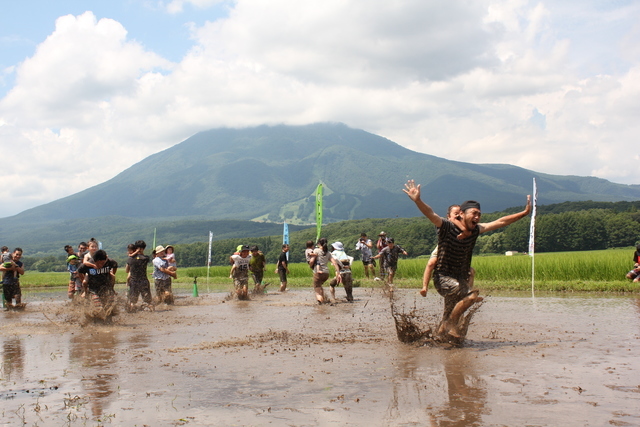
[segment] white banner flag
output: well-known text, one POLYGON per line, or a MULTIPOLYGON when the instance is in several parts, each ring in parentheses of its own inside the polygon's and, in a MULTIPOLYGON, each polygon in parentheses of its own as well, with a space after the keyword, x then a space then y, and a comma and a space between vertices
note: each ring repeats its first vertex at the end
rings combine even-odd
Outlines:
POLYGON ((532 209, 530 227, 530 234, 529 247, 528 252, 530 256, 534 256, 535 244, 535 224, 537 201, 537 189, 536 180, 534 176, 533 181, 532 209))
POLYGON ((211 260, 212 242, 213 234, 210 230, 209 237, 208 256, 207 266, 210 266, 211 264, 211 260))

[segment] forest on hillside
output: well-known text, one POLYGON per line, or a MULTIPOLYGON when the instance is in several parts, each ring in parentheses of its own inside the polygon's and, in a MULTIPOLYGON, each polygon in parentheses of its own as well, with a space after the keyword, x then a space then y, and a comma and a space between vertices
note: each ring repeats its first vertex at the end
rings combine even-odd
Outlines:
MULTIPOLYGON (((581 251, 634 246, 640 239, 640 208, 637 202, 604 203, 600 202, 574 202, 562 204, 539 207, 536 222, 535 252, 581 251)), ((379 232, 384 231, 409 253, 409 257, 428 256, 436 244, 436 229, 425 217, 410 218, 365 219, 345 221, 323 225, 321 235, 331 242, 342 241, 349 254, 359 259, 355 245, 363 231, 375 242, 379 232)), ((475 254, 499 254, 509 251, 526 252, 528 248, 530 224, 530 216, 505 228, 481 235, 478 240, 475 249, 475 254)), ((239 244, 258 245, 265 254, 269 263, 275 262, 281 250, 282 236, 274 236, 213 240, 210 265, 227 265, 229 256, 239 244)), ((206 266, 208 256, 208 241, 175 245, 180 267, 206 266)), ((303 262, 306 241, 316 239, 316 226, 290 233, 290 262, 303 262)), ((65 271, 64 255, 48 256, 39 258, 24 256, 26 269, 42 271, 65 271)), ((522 207, 484 215, 481 222, 489 222, 506 214, 520 211, 522 207)), ((109 254, 123 266, 126 254, 109 254)))

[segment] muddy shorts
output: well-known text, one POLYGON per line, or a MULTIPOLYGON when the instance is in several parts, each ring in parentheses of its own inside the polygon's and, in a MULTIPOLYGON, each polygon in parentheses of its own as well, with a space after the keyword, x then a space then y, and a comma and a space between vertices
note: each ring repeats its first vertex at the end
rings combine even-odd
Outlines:
POLYGON ((364 266, 373 265, 375 266, 375 261, 372 259, 368 259, 370 260, 362 260, 362 262, 364 266))
POLYGON ((328 272, 324 273, 319 273, 315 272, 313 276, 313 284, 314 288, 316 287, 320 287, 327 281, 329 277, 329 273, 328 272))
POLYGON ((278 269, 278 273, 280 278, 280 282, 283 283, 287 282, 287 274, 286 270, 280 269, 278 269))
POLYGON ((13 298, 20 297, 21 295, 21 290, 19 281, 16 280, 11 283, 2 283, 4 297, 7 302, 11 302, 13 298))
POLYGON ((442 276, 434 275, 434 281, 435 287, 439 294, 444 297, 449 297, 456 298, 460 300, 465 297, 470 293, 470 289, 467 280, 459 280, 449 276, 442 276))
POLYGON ((142 300, 147 304, 151 304, 152 298, 150 288, 150 284, 149 280, 145 278, 140 280, 130 279, 129 284, 129 303, 136 304, 140 295, 142 296, 142 300))
POLYGON ((242 276, 240 277, 234 277, 234 285, 235 289, 241 289, 248 286, 248 282, 249 280, 248 276, 242 276))
POLYGON ((167 292, 171 293, 171 280, 170 278, 168 279, 154 279, 154 284, 157 296, 165 292, 167 292))
POLYGON ((258 284, 262 283, 262 282, 264 275, 264 270, 260 269, 258 270, 251 270, 252 277, 255 283, 258 284))
POLYGON ((385 269, 385 271, 388 276, 393 275, 395 275, 397 268, 397 266, 391 266, 387 265, 385 269))

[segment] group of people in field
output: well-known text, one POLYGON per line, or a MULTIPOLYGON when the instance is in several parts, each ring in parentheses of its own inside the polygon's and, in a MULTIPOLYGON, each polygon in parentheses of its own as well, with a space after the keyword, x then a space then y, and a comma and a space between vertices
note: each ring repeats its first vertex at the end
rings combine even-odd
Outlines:
MULTIPOLYGON (((80 242, 76 250, 70 245, 66 245, 64 249, 67 254, 67 269, 70 275, 68 287, 68 297, 72 299, 77 296, 90 299, 96 309, 107 310, 115 304, 116 293, 114 289, 118 264, 114 259, 108 257, 106 251, 100 249, 100 244, 94 237, 87 242, 80 242)), ((154 306, 147 270, 150 261, 153 266, 153 276, 156 294, 156 302, 170 304, 174 301, 171 287, 172 279, 177 277, 177 266, 172 246, 157 246, 152 253, 152 258, 145 254, 146 244, 143 240, 139 240, 127 246, 128 255, 126 265, 128 294, 127 301, 127 311, 134 311, 139 308, 153 310, 154 306), (142 305, 137 307, 138 298, 142 298, 142 305)))
MULTIPOLYGON (((481 206, 477 201, 469 200, 459 205, 450 205, 446 218, 439 217, 421 198, 420 186, 410 179, 403 190, 425 216, 437 227, 438 244, 427 264, 423 276, 423 286, 419 294, 426 297, 429 283, 432 277, 435 288, 444 299, 444 311, 438 334, 459 338, 460 319, 473 304, 483 300, 473 285, 475 272, 471 267, 473 249, 479 235, 511 224, 528 215, 531 210, 531 199, 528 195, 525 210, 515 214, 508 215, 487 223, 481 223, 481 206)), ((313 272, 313 285, 317 302, 321 304, 327 301, 322 286, 329 280, 331 264, 336 274, 329 283, 331 300, 335 301, 335 287, 342 283, 345 290, 347 301, 353 302, 351 267, 354 259, 347 255, 341 242, 328 243, 327 238, 320 238, 317 242, 307 241, 305 258, 313 272)), ((389 292, 393 295, 393 282, 399 255, 408 253, 382 231, 376 243, 377 255, 372 254, 373 243, 363 232, 355 247, 361 252, 366 277, 375 276, 375 261, 380 260, 379 274, 373 279, 386 280, 389 292)), ((246 296, 251 259, 249 246, 238 247, 239 252, 231 257, 232 275, 239 296, 246 296)), ((289 245, 283 245, 282 253, 277 262, 276 271, 280 276, 281 291, 286 290, 288 267, 286 254, 289 250, 289 245)))
MULTIPOLYGON (((450 207, 446 218, 439 217, 421 198, 420 186, 410 179, 403 190, 425 216, 437 227, 438 244, 425 268, 421 295, 426 296, 431 277, 439 294, 444 297, 444 311, 439 333, 457 337, 460 319, 467 309, 482 299, 473 285, 475 272, 471 267, 472 252, 479 234, 504 227, 528 215, 532 209, 529 195, 524 211, 481 224, 481 208, 478 202, 471 200, 450 207)), ((171 283, 177 276, 173 246, 157 246, 150 257, 145 255, 146 243, 140 240, 128 246, 128 256, 126 266, 128 291, 128 309, 135 310, 140 296, 142 300, 141 308, 153 309, 154 303, 146 267, 151 261, 157 302, 173 303, 171 283)), ((110 258, 94 238, 87 243, 82 241, 75 252, 70 245, 64 247, 68 255, 67 264, 70 275, 68 294, 70 299, 77 295, 89 297, 97 307, 103 307, 113 301, 115 294, 114 287, 117 262, 110 258)), ((347 302, 353 302, 353 282, 351 272, 353 258, 347 255, 341 242, 328 243, 327 238, 320 238, 317 242, 307 241, 305 257, 313 275, 312 282, 318 304, 326 303, 323 286, 329 279, 330 272, 329 265, 334 267, 335 275, 329 283, 331 300, 335 302, 335 289, 340 283, 345 288, 347 302)), ((393 283, 399 256, 408 253, 384 232, 380 232, 376 243, 377 255, 372 255, 373 243, 363 232, 355 247, 361 253, 366 277, 384 281, 393 296, 393 283), (379 274, 375 274, 376 260, 380 261, 379 274)), ((256 246, 240 245, 229 260, 235 289, 239 298, 248 298, 249 273, 253 278, 255 287, 264 290, 263 278, 266 267, 265 255, 256 246)), ((22 304, 18 277, 24 273, 21 262, 22 250, 18 247, 11 253, 4 247, 1 266, 4 299, 10 304, 22 304)), ((286 291, 289 271, 288 255, 289 245, 284 243, 274 271, 279 275, 281 292, 286 291)))

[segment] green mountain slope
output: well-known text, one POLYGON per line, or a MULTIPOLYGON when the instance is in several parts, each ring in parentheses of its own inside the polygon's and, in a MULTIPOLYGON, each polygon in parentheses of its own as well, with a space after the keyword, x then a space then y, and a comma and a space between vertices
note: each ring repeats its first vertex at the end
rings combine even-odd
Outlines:
POLYGON ((0 224, 0 240, 19 244, 25 236, 36 234, 45 242, 50 240, 49 231, 54 229, 69 236, 81 231, 85 239, 93 235, 91 222, 106 217, 119 219, 108 221, 110 233, 118 233, 132 223, 139 229, 152 227, 159 222, 193 220, 257 220, 298 224, 314 224, 314 191, 320 181, 324 186, 324 220, 330 222, 353 219, 411 217, 416 215, 415 207, 401 191, 407 179, 412 178, 423 185, 423 197, 437 212, 444 213, 448 205, 468 199, 479 200, 485 213, 525 204, 525 195, 531 192, 532 178, 537 177, 540 205, 570 201, 631 201, 640 199, 640 186, 615 184, 598 178, 542 174, 509 165, 462 163, 414 152, 384 138, 340 124, 321 123, 303 126, 264 126, 242 129, 216 129, 199 133, 168 149, 148 157, 106 182, 78 193, 4 219, 0 224))

